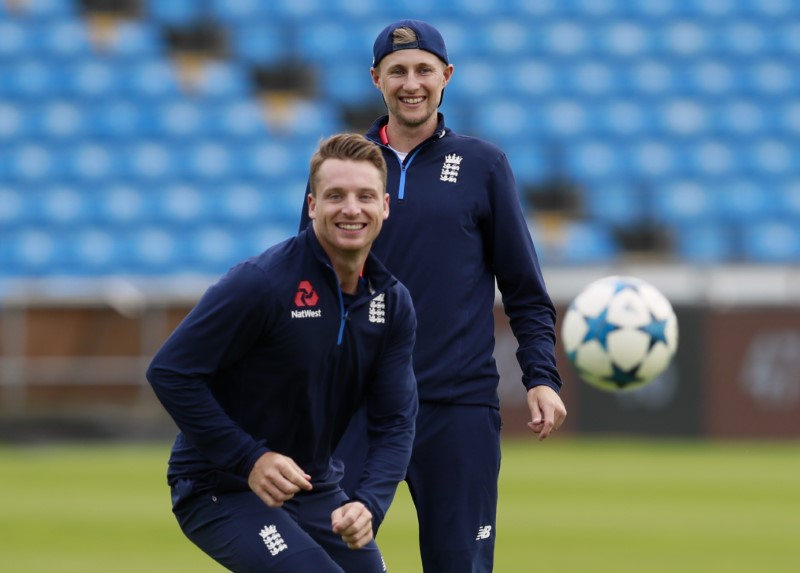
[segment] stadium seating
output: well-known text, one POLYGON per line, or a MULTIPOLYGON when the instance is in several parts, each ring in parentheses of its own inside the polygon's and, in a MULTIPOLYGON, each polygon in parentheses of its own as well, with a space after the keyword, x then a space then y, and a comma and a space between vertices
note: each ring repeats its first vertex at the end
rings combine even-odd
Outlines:
POLYGON ((0 278, 74 275, 215 273, 295 232, 304 190, 309 156, 321 136, 348 128, 344 111, 380 105, 380 96, 368 80, 369 55, 375 32, 393 18, 426 18, 441 28, 457 71, 441 105, 452 127, 495 141, 507 152, 522 192, 563 176, 577 185, 580 207, 550 233, 531 226, 544 264, 559 265, 603 263, 625 257, 621 238, 630 228, 652 223, 666 230, 673 250, 658 256, 697 264, 748 262, 796 264, 800 261, 800 84, 795 68, 800 55, 800 5, 789 0, 630 2, 514 0, 497 5, 477 0, 375 2, 366 0, 139 0, 140 10, 98 33, 79 0, 0 1, 0 278), (190 81, 172 56, 167 32, 210 21, 224 33, 226 50, 201 64, 190 81), (257 91, 253 72, 281 64, 312 69, 316 92, 297 98, 263 98, 257 91))

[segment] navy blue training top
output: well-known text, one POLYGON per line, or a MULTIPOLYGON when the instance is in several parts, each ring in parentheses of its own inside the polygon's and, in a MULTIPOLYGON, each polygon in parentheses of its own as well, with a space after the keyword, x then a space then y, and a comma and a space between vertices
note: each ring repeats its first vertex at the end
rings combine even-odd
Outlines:
POLYGON ((146 373, 154 391, 180 429, 169 459, 169 483, 181 478, 196 480, 198 488, 248 490, 247 478, 257 458, 270 450, 289 456, 309 475, 314 486, 339 482, 341 466, 330 458, 353 414, 365 399, 370 413, 371 443, 363 480, 353 496, 364 503, 380 523, 409 462, 418 403, 412 361, 416 321, 410 294, 372 254, 365 265, 366 286, 345 305, 337 276, 311 228, 232 268, 205 294, 159 350, 146 373))
MULTIPOLYGON (((561 385, 555 358, 555 311, 547 291, 520 202, 516 182, 505 154, 497 146, 480 139, 457 134, 445 126, 441 113, 435 134, 408 153, 403 163, 381 137, 381 129, 388 123, 388 116, 377 119, 365 136, 382 147, 388 167, 387 190, 391 197, 390 214, 372 250, 411 293, 418 317, 417 340, 413 356, 420 402, 431 402, 499 406, 497 389, 499 377, 493 354, 495 283, 499 289, 510 324, 519 346, 517 353, 525 388, 544 384, 559 392, 561 385)), ((304 206, 300 229, 308 224, 307 210, 304 206)))

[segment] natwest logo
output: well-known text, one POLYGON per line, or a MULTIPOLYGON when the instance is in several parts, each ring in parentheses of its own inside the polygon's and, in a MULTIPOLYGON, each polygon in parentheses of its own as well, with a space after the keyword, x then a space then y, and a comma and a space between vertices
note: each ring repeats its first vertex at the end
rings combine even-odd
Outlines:
POLYGON ((299 284, 294 299, 294 305, 301 308, 308 307, 312 307, 316 306, 319 300, 319 297, 310 282, 306 280, 302 280, 299 284))

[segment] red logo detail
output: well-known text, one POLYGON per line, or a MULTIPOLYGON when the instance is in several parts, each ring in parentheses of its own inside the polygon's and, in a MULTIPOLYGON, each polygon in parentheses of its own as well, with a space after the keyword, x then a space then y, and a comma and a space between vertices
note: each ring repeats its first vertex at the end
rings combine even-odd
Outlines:
POLYGON ((319 300, 319 296, 318 295, 309 281, 304 280, 299 283, 297 292, 295 295, 294 302, 297 307, 311 307, 316 306, 319 300))

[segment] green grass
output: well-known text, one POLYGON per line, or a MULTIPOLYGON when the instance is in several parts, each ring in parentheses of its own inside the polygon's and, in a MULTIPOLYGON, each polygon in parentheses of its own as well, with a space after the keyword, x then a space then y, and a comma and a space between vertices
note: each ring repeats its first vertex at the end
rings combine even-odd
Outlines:
MULTIPOLYGON (((495 572, 500 573, 526 573, 530 571, 603 572, 792 572, 800 570, 800 550, 796 548, 800 524, 800 444, 757 442, 736 443, 582 440, 560 437, 542 444, 532 441, 506 441, 504 449, 495 572)), ((0 447, 0 559, 4 571, 76 573, 168 571, 172 573, 207 573, 223 571, 182 536, 171 514, 164 474, 168 445, 0 447)), ((416 522, 406 488, 402 486, 378 539, 392 573, 413 573, 421 571, 416 549, 416 522)))

